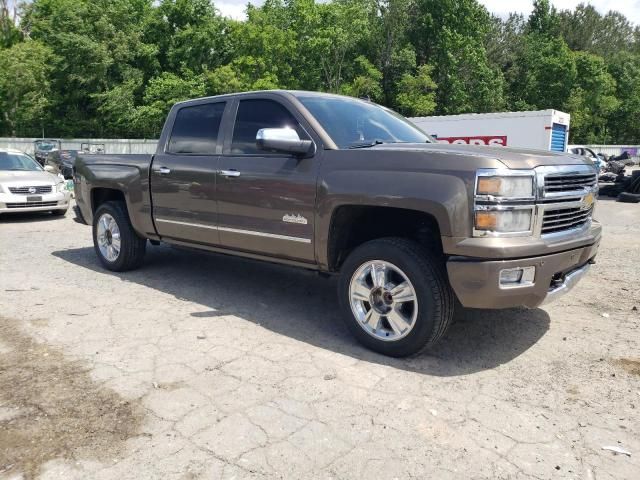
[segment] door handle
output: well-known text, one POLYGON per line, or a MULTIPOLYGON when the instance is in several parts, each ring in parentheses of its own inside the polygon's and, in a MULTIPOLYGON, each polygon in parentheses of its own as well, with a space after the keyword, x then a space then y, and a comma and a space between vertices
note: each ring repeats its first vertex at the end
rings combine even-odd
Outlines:
POLYGON ((242 173, 238 171, 233 169, 231 170, 221 170, 218 172, 221 176, 230 177, 239 177, 241 174, 242 173))
POLYGON ((169 168, 165 167, 159 167, 153 170, 156 172, 156 173, 165 175, 171 173, 171 171, 169 168))

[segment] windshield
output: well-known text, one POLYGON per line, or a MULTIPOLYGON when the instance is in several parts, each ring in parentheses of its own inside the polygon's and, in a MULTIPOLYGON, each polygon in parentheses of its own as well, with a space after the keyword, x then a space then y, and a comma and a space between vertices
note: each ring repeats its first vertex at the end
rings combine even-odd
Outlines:
POLYGON ((37 162, 27 155, 19 153, 0 152, 0 171, 39 171, 44 170, 37 162))
POLYGON ((427 135, 403 117, 391 110, 369 102, 347 97, 333 97, 309 95, 297 97, 301 102, 318 121, 339 148, 356 148, 362 146, 370 146, 381 143, 424 143, 433 141, 427 135))

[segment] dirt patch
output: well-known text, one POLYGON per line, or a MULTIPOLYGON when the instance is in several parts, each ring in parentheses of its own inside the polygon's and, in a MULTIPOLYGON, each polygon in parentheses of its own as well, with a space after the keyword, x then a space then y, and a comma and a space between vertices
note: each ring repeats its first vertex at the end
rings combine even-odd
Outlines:
POLYGON ((640 359, 634 359, 622 358, 614 361, 615 364, 621 367, 629 373, 635 375, 640 376, 640 359))
POLYGON ((99 460, 115 458, 121 451, 127 439, 137 434, 142 421, 142 409, 139 405, 126 400, 113 391, 98 385, 91 380, 87 367, 80 362, 67 359, 57 350, 35 341, 20 330, 18 322, 0 317, 0 340, 4 348, 0 350, 0 410, 4 413, 0 417, 0 475, 22 473, 26 479, 35 478, 44 463, 57 458, 72 459, 87 458, 99 460))

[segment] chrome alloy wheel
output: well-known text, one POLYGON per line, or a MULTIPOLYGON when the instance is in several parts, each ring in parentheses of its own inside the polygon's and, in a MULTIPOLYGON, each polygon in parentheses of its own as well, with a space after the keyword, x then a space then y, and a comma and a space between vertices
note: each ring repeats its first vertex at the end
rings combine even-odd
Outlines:
POLYGON ((349 289, 349 296, 351 309, 359 325, 369 334, 379 340, 388 341, 397 341, 410 333, 416 322, 418 311, 417 295, 413 286, 404 272, 391 263, 381 260, 372 260, 363 264, 356 270, 351 279, 349 289))
POLYGON ((97 241, 100 252, 104 258, 110 262, 115 262, 120 254, 121 244, 120 229, 114 218, 108 213, 104 213, 99 219, 97 226, 97 241))

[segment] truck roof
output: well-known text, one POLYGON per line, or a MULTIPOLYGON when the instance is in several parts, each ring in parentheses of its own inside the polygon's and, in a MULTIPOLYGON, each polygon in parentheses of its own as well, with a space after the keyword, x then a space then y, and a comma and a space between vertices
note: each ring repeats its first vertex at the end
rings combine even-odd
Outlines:
POLYGON ((295 90, 273 89, 271 90, 258 90, 243 92, 195 98, 177 102, 176 105, 182 105, 209 99, 220 99, 237 97, 248 96, 254 94, 267 93, 298 97, 303 96, 312 96, 332 98, 343 98, 356 99, 356 98, 338 94, 313 91, 295 90))

